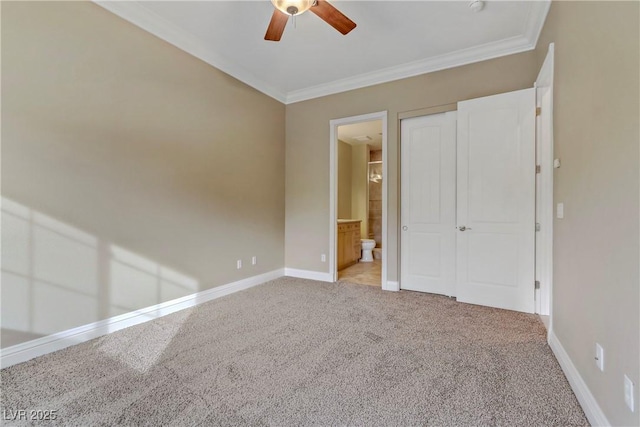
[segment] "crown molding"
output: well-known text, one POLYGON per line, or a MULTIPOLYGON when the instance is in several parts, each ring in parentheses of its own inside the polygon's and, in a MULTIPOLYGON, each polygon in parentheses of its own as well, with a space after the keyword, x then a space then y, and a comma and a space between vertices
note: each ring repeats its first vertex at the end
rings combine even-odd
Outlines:
POLYGON ((287 94, 285 103, 289 104, 356 89, 446 69, 483 61, 535 49, 551 4, 551 0, 533 1, 524 28, 523 35, 461 50, 442 55, 367 73, 311 87, 289 92, 287 94))
POLYGON ((288 104, 375 85, 460 66, 534 49, 524 35, 487 44, 465 49, 431 58, 408 63, 351 77, 312 87, 290 92, 287 94, 286 103, 288 104))
POLYGON ((514 37, 445 54, 439 56, 400 65, 286 93, 268 84, 258 77, 211 50, 203 41, 171 23, 144 6, 138 1, 106 1, 92 0, 96 4, 167 42, 215 67, 261 92, 285 104, 289 104, 415 76, 531 50, 535 48, 551 4, 551 0, 542 0, 533 2, 521 36, 514 37))
POLYGON ((535 48, 542 30, 548 13, 551 6, 551 0, 540 0, 532 3, 532 7, 529 13, 525 28, 524 35, 532 44, 534 49, 535 48))
POLYGON ((171 23, 156 13, 142 5, 140 1, 105 1, 91 0, 97 5, 171 44, 237 79, 259 91, 281 102, 286 103, 286 94, 266 83, 261 79, 234 64, 224 57, 209 49, 203 41, 177 26, 171 23))

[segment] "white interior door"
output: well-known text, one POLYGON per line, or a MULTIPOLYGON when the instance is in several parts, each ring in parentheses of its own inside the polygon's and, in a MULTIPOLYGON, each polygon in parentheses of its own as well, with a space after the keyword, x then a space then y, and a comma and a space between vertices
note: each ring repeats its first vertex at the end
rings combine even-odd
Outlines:
POLYGON ((534 309, 535 217, 535 88, 512 92, 458 103, 457 172, 457 301, 533 313, 534 309))
POLYGON ((401 157, 402 167, 401 178, 402 182, 401 195, 401 288, 405 289, 446 295, 450 296, 455 295, 455 264, 456 242, 455 216, 456 144, 456 112, 449 112, 401 120, 401 157))

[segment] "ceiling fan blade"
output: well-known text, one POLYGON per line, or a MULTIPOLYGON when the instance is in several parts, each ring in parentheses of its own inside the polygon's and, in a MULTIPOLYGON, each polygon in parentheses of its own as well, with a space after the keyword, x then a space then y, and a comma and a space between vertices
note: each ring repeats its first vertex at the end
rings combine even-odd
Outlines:
POLYGON ((271 20, 266 32, 264 39, 271 41, 280 41, 281 37, 283 33, 288 20, 289 16, 281 12, 277 9, 274 9, 271 20))
POLYGON ((323 20, 329 24, 345 36, 347 34, 356 27, 356 24, 343 14, 337 9, 326 1, 324 0, 317 0, 317 3, 310 10, 323 20))

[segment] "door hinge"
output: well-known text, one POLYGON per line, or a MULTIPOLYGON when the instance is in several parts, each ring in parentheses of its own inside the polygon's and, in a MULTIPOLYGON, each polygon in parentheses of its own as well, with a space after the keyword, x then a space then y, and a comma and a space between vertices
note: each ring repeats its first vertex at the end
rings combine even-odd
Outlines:
POLYGON ((536 280, 534 283, 535 290, 536 289, 540 289, 540 281, 536 280))
POLYGON ((539 174, 541 171, 541 167, 540 165, 536 165, 536 174, 539 174))
POLYGON ((540 232, 541 228, 541 227, 540 223, 536 223, 535 226, 535 230, 536 232, 540 232))
POLYGON ((536 117, 541 115, 541 107, 536 107, 536 117))

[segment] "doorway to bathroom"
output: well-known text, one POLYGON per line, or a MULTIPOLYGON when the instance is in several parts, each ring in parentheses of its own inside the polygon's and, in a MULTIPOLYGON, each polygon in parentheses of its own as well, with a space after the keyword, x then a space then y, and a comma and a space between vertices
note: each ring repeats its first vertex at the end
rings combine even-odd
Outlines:
POLYGON ((332 120, 330 126, 331 133, 330 208, 330 273, 335 281, 347 282, 386 288, 386 201, 387 195, 386 168, 387 112, 381 112, 341 119, 332 120))

